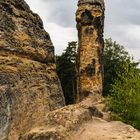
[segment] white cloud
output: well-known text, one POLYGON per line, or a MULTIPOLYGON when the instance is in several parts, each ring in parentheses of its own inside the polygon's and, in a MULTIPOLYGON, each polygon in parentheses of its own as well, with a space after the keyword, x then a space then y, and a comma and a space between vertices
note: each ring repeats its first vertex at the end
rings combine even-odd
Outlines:
POLYGON ((44 27, 49 34, 50 34, 51 38, 52 41, 55 47, 55 51, 57 54, 61 54, 63 50, 67 47, 68 42, 72 41, 76 41, 77 39, 77 33, 75 19, 75 11, 76 3, 74 8, 73 6, 75 4, 71 3, 69 4, 67 1, 63 0, 59 1, 59 3, 54 0, 49 1, 37 0, 32 1, 30 0, 26 0, 26 1, 29 5, 33 11, 34 12, 38 13, 42 19, 44 24, 44 27), (66 24, 69 26, 67 27, 66 28, 65 22, 71 21, 69 20, 73 21, 70 23, 73 25, 66 24), (62 9, 62 3, 64 8, 64 3, 66 4, 67 3, 68 8, 66 6, 64 11, 63 7, 62 9), (59 22, 57 21, 52 20, 52 18, 57 19, 60 17, 59 22), (65 17, 64 15, 64 18, 62 13, 66 13, 65 17), (67 9, 69 10, 65 11, 66 9, 67 9), (69 14, 70 12, 71 14, 70 16, 69 14), (69 8, 71 7, 73 7, 73 8, 69 8), (74 16, 73 17, 73 18, 70 17, 74 16), (58 12, 57 10, 58 8, 58 12), (55 16, 54 14, 55 12, 55 16), (66 16, 67 18, 65 18, 66 16), (68 17, 67 16, 68 14, 68 17))
POLYGON ((139 6, 140 8, 140 1, 138 0, 129 1, 129 0, 107 0, 106 3, 106 9, 105 28, 105 37, 110 37, 118 43, 124 46, 130 53, 134 58, 136 61, 140 60, 140 54, 139 56, 140 50, 140 19, 137 17, 140 17, 139 6))
POLYGON ((121 45, 123 45, 128 52, 129 50, 130 55, 134 57, 134 60, 138 61, 139 59, 140 61, 140 54, 139 56, 140 52, 140 26, 136 25, 126 24, 128 25, 120 25, 116 27, 114 26, 110 26, 110 27, 105 33, 105 37, 107 38, 111 37, 114 40, 121 45), (110 28, 111 32, 109 30, 110 28))
MULTIPOLYGON (((135 60, 140 60, 140 38, 140 11, 139 13, 140 1, 138 0, 132 0, 134 1, 128 0, 107 0, 105 1, 106 5, 105 28, 105 38, 106 38, 110 37, 118 43, 122 45, 134 56, 135 60)), ((77 34, 75 18, 76 4, 78 0, 36 0, 30 1, 32 0, 26 0, 26 1, 30 6, 32 10, 40 15, 44 23, 44 26, 47 32, 49 32, 57 54, 62 52, 65 48, 66 47, 68 42, 70 41, 77 40, 77 34)))
POLYGON ((52 40, 55 47, 55 52, 56 50, 57 54, 59 54, 66 48, 69 41, 73 41, 77 40, 77 37, 76 32, 77 32, 75 28, 72 28, 68 27, 70 28, 65 28, 54 23, 47 23, 49 24, 45 24, 45 28, 46 28, 50 35, 52 40))

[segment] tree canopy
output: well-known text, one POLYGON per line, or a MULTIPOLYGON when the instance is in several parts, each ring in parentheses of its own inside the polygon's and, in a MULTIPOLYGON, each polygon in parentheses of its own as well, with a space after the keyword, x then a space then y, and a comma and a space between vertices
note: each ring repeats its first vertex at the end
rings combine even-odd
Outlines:
MULTIPOLYGON (((127 51, 125 50, 123 46, 120 45, 111 39, 105 39, 105 44, 103 56, 104 74, 103 94, 108 100, 108 106, 112 113, 111 114, 114 119, 123 121, 124 122, 130 124, 139 129, 140 129, 140 71, 137 67, 139 63, 134 62, 127 51)), ((56 56, 56 60, 57 72, 60 79, 64 94, 66 102, 66 104, 71 104, 75 102, 76 92, 76 52, 77 42, 73 41, 68 43, 68 46, 64 52, 60 56, 56 56)))
POLYGON ((114 42, 110 39, 106 39, 105 42, 104 52, 103 56, 104 72, 104 89, 103 94, 104 96, 108 96, 109 101, 108 103, 110 111, 111 109, 111 114, 113 118, 113 119, 120 120, 126 123, 133 125, 135 128, 140 129, 140 71, 137 67, 139 63, 132 60, 134 59, 130 57, 129 53, 125 50, 123 46, 120 45, 114 41, 114 42))
POLYGON ((74 103, 75 98, 76 86, 76 52, 77 42, 73 41, 68 43, 68 47, 64 51, 61 56, 56 56, 56 62, 57 72, 60 79, 61 83, 65 98, 66 102, 66 104, 70 104, 74 103))
POLYGON ((117 77, 118 78, 114 79, 114 83, 111 86, 109 93, 109 107, 112 112, 112 116, 116 119, 132 125, 136 128, 140 130, 140 72, 138 68, 134 65, 133 64, 128 62, 129 61, 126 61, 119 64, 120 70, 119 68, 116 72, 117 77))
POLYGON ((105 39, 105 43, 103 57, 104 73, 104 83, 103 87, 104 85, 103 95, 106 96, 110 93, 109 92, 112 82, 113 84, 114 79, 118 78, 117 77, 116 70, 117 72, 120 68, 120 63, 127 61, 129 62, 127 63, 131 63, 131 58, 129 54, 124 48, 123 46, 119 45, 116 41, 112 41, 112 40, 110 37, 109 39, 105 39))

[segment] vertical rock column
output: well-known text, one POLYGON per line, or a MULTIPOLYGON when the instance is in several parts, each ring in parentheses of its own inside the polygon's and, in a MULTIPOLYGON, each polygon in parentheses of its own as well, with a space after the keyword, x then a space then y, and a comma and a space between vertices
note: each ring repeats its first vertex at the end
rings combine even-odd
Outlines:
POLYGON ((77 63, 78 75, 77 85, 78 95, 77 100, 79 101, 83 99, 91 94, 101 94, 102 92, 103 75, 102 60, 101 61, 104 43, 103 38, 104 16, 104 9, 105 9, 103 0, 79 0, 78 5, 78 9, 76 13, 76 17, 78 33, 79 42, 77 63))

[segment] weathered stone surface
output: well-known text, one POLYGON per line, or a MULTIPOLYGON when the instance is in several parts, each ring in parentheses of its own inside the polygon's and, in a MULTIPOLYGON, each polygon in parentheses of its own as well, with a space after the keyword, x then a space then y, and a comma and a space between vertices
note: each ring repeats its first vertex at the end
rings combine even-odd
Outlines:
POLYGON ((71 140, 78 140, 76 139, 85 140, 139 140, 140 138, 140 132, 135 129, 131 126, 118 121, 114 121, 108 122, 103 120, 99 118, 93 117, 92 120, 87 123, 83 124, 78 131, 73 134, 73 138, 72 136, 71 140))
POLYGON ((102 93, 102 79, 103 75, 102 66, 102 60, 101 62, 103 48, 104 44, 103 37, 104 17, 104 1, 102 0, 79 0, 78 6, 79 6, 77 11, 76 13, 76 17, 79 41, 77 66, 78 72, 78 100, 82 100, 83 99, 90 94, 97 93, 102 93))
POLYGON ((103 7, 101 8, 105 8, 104 0, 79 0, 78 3, 78 5, 83 4, 87 4, 85 3, 92 4, 99 4, 103 7))
POLYGON ((0 0, 0 140, 4 139, 13 140, 17 140, 20 136, 29 131, 33 128, 38 125, 39 122, 44 120, 44 116, 50 111, 60 108, 64 106, 64 100, 61 88, 60 83, 56 74, 55 66, 54 61, 54 48, 48 33, 44 30, 42 21, 38 15, 33 13, 28 6, 23 0, 0 0))
POLYGON ((92 119, 93 116, 100 117, 101 117, 102 119, 103 115, 96 107, 97 101, 92 98, 87 98, 87 99, 80 103, 75 105, 70 105, 58 110, 54 111, 51 112, 46 115, 46 121, 41 123, 40 122, 40 127, 37 127, 33 129, 28 133, 24 136, 23 136, 18 140, 52 140, 50 139, 57 140, 62 140, 71 139, 72 137, 72 133, 80 129, 80 126, 85 123, 92 119))
POLYGON ((19 140, 80 140, 111 140, 139 140, 140 138, 140 132, 135 129, 132 127, 121 122, 113 121, 108 121, 104 120, 103 112, 100 111, 97 106, 100 106, 103 102, 102 98, 99 100, 96 96, 96 100, 91 97, 88 97, 88 98, 81 102, 81 103, 74 105, 67 106, 61 109, 56 110, 51 112, 46 115, 46 121, 41 123, 40 122, 40 127, 36 127, 26 134, 22 136, 21 136, 19 140))
POLYGON ((0 2, 0 10, 1 14, 0 15, 0 35, 1 33, 0 48, 1 52, 8 53, 15 54, 21 57, 21 56, 25 58, 25 57, 29 59, 45 63, 50 62, 48 63, 54 62, 54 48, 51 41, 50 42, 50 37, 48 33, 43 29, 43 25, 42 21, 38 15, 31 12, 27 4, 22 0, 12 0, 8 1, 4 0, 0 2))

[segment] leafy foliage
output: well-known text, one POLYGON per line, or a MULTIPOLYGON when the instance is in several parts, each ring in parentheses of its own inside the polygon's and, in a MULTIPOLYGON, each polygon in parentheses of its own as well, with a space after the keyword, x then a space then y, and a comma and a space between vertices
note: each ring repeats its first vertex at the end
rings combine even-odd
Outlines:
POLYGON ((116 71, 120 69, 120 63, 127 61, 131 63, 131 59, 127 51, 125 51, 124 47, 116 43, 114 40, 114 43, 110 37, 109 39, 105 39, 105 44, 103 56, 104 73, 104 83, 103 87, 104 85, 103 95, 106 96, 109 94, 109 91, 111 87, 111 85, 117 77, 116 71))
POLYGON ((120 120, 126 123, 133 125, 135 128, 140 129, 140 71, 137 67, 138 63, 135 63, 123 46, 120 45, 110 39, 106 39, 105 42, 104 52, 103 56, 104 72, 104 90, 103 95, 105 96, 109 96, 109 107, 112 113, 111 113, 113 118, 117 120, 120 120))
MULTIPOLYGON (((109 108, 111 111, 112 117, 117 120, 120 120, 126 123, 130 124, 139 129, 140 129, 140 71, 137 67, 138 63, 133 62, 133 60, 123 46, 120 45, 110 39, 106 39, 105 42, 104 52, 103 56, 104 72, 104 90, 103 95, 108 97, 109 108)), ((77 42, 69 42, 68 46, 61 56, 57 56, 56 59, 57 68, 57 72, 61 82, 64 93, 65 98, 66 100, 66 104, 70 104, 74 103, 75 98, 76 84, 76 50, 77 42)))
POLYGON ((140 72, 138 68, 133 64, 128 61, 126 61, 119 64, 119 66, 120 70, 116 71, 117 79, 115 79, 110 91, 109 102, 109 106, 112 112, 113 118, 117 119, 132 125, 136 128, 140 130, 140 72))
POLYGON ((73 41, 74 42, 70 42, 69 41, 68 46, 64 52, 63 52, 61 56, 56 56, 56 60, 57 72, 60 79, 61 83, 65 98, 66 102, 66 104, 70 104, 74 103, 75 99, 76 85, 76 65, 75 67, 76 63, 76 52, 77 42, 73 41))

